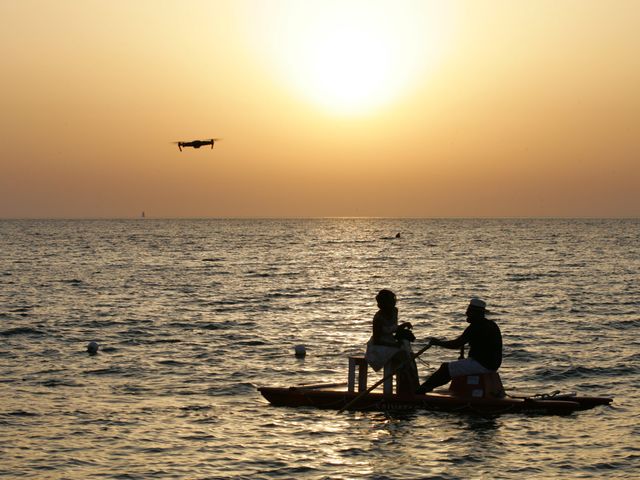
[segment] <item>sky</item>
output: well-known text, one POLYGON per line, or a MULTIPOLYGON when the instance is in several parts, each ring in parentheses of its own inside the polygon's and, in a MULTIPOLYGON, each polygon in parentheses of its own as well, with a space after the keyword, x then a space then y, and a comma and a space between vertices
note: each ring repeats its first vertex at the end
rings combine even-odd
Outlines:
POLYGON ((138 218, 143 210, 151 218, 204 217, 640 217, 640 2, 636 0, 428 1, 241 0, 217 1, 0 0, 0 218, 138 218), (173 142, 220 137, 214 148, 180 149, 173 142))

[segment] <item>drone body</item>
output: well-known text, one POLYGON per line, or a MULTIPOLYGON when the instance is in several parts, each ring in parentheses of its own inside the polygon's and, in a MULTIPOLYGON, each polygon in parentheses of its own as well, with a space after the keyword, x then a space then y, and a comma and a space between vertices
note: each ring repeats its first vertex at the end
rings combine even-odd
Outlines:
POLYGON ((183 141, 175 142, 178 146, 181 152, 183 147, 191 147, 197 149, 201 148, 199 147, 210 145, 213 150, 214 142, 221 139, 214 138, 206 140, 196 140, 184 142, 183 141))

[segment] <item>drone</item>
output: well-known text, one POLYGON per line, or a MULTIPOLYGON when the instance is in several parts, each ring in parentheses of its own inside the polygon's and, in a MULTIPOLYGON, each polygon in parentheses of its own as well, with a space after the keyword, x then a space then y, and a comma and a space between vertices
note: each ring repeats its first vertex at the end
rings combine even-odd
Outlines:
POLYGON ((212 150, 214 145, 215 141, 220 141, 219 137, 206 140, 196 140, 185 142, 179 141, 174 143, 178 145, 181 152, 183 147, 191 147, 197 149, 203 146, 210 145, 212 150))

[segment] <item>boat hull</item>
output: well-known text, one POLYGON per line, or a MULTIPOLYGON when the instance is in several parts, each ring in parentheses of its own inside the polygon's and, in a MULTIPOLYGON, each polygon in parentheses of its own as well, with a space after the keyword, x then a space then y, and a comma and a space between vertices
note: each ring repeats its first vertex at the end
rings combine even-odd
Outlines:
POLYGON ((437 411, 462 412, 490 414, 515 413, 566 414, 573 412, 611 403, 611 399, 602 397, 582 397, 574 396, 547 398, 478 398, 459 396, 443 393, 432 393, 424 395, 386 395, 382 393, 369 393, 355 400, 360 394, 356 392, 302 388, 296 387, 283 388, 275 387, 259 387, 259 391, 270 403, 276 406, 299 407, 308 407, 339 410, 348 405, 348 410, 365 411, 407 410, 421 409, 437 411))

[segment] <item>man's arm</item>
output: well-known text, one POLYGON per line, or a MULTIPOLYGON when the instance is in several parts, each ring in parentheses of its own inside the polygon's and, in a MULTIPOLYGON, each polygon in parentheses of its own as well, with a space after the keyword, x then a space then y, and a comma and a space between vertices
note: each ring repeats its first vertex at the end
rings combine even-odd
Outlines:
POLYGON ((431 339, 431 344, 434 345, 449 349, 459 349, 465 345, 468 341, 468 330, 465 330, 459 337, 453 340, 445 341, 447 340, 441 340, 434 338, 431 339))

